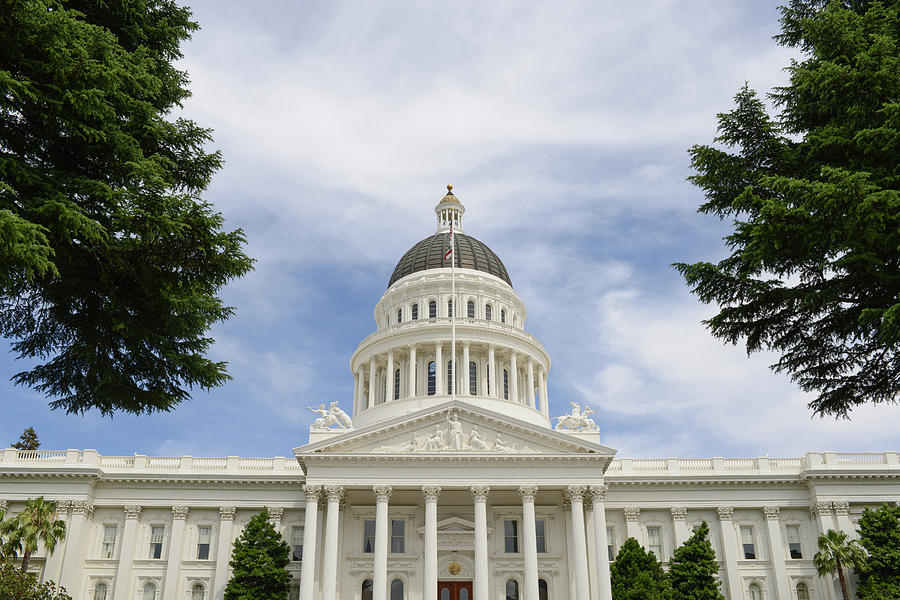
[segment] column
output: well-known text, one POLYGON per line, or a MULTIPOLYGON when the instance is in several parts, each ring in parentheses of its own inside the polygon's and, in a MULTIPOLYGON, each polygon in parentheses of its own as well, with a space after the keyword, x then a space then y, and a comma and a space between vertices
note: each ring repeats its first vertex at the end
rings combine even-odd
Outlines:
POLYGON ((128 505, 124 507, 125 513, 125 522, 114 585, 113 598, 129 598, 130 575, 134 558, 136 531, 141 512, 141 506, 128 505))
POLYGON ((523 527, 524 579, 525 599, 538 599, 538 562, 536 540, 535 511, 534 503, 537 486, 520 486, 518 490, 522 500, 523 512, 523 527))
POLYGON ((686 522, 686 515, 687 511, 686 507, 671 507, 670 510, 672 516, 675 538, 676 547, 680 546, 689 538, 691 534, 686 522))
POLYGON ((70 505, 72 514, 67 533, 67 541, 64 555, 62 572, 58 584, 69 590, 77 590, 83 563, 83 558, 81 552, 84 525, 86 520, 92 515, 93 507, 89 501, 71 501, 70 505))
POLYGON ((176 598, 177 590, 178 573, 180 569, 183 545, 183 537, 186 519, 190 508, 186 506, 172 506, 173 520, 172 531, 170 536, 166 570, 164 581, 164 591, 163 598, 176 598))
POLYGON ((407 397, 415 397, 416 381, 416 368, 417 364, 416 353, 416 345, 410 345, 409 354, 409 362, 408 383, 407 397))
POLYGON ((462 379, 464 383, 464 389, 458 391, 458 394, 463 395, 469 395, 472 384, 470 376, 471 375, 469 367, 470 357, 469 351, 470 347, 470 343, 463 343, 463 368, 464 376, 462 379))
POLYGON ((219 506, 220 519, 216 550, 216 561, 213 590, 215 595, 215 600, 223 600, 230 558, 232 551, 233 525, 236 512, 235 506, 219 506))
POLYGON ((435 347, 435 394, 440 395, 444 393, 443 388, 444 388, 443 383, 446 376, 446 367, 443 363, 442 350, 442 343, 437 343, 435 347))
POLYGON ((388 514, 388 505, 391 494, 391 487, 377 484, 373 489, 376 500, 376 520, 373 587, 373 600, 387 600, 387 560, 389 545, 388 531, 389 527, 388 514))
POLYGON ((512 351, 510 357, 510 369, 509 373, 510 393, 510 399, 516 402, 520 401, 518 393, 518 375, 516 355, 515 351, 512 351))
POLYGON ((576 568, 574 556, 575 556, 572 528, 572 520, 571 503, 567 495, 564 493, 562 502, 563 506, 566 536, 566 548, 568 579, 568 587, 570 591, 569 597, 575 596, 576 586, 575 572, 576 568))
POLYGON ((475 568, 474 591, 474 600, 489 600, 489 579, 488 556, 486 502, 489 486, 472 486, 471 491, 473 495, 475 512, 475 568))
MULTIPOLYGON (((44 581, 51 580, 58 585, 60 579, 62 563, 66 544, 65 537, 56 544, 53 552, 48 555, 43 577, 44 581)), ((57 518, 66 523, 66 531, 69 531, 70 527, 71 519, 68 513, 69 509, 69 502, 65 500, 57 502, 57 518)), ((6 500, 0 500, 0 512, 5 512, 7 508, 6 500)))
MULTIPOLYGON (((810 508, 811 517, 815 520, 819 534, 827 533, 828 530, 836 528, 832 514, 831 502, 816 501, 810 508)), ((834 584, 833 580, 831 576, 827 576, 817 578, 819 588, 824 590, 825 598, 832 599, 839 595, 835 593, 834 584)))
POLYGON ((576 600, 590 600, 590 593, 588 575, 588 563, 585 530, 583 500, 584 486, 569 486, 566 490, 566 494, 571 503, 571 517, 573 540, 574 558, 576 562, 576 600))
POLYGON ((436 486, 423 486, 422 490, 425 498, 425 525, 424 540, 425 544, 424 567, 424 581, 423 600, 437 600, 437 503, 441 488, 436 486))
POLYGON ((726 570, 726 582, 728 591, 727 595, 729 599, 739 599, 743 597, 738 571, 737 560, 738 543, 735 530, 732 519, 733 513, 733 507, 729 506, 718 506, 717 511, 721 531, 722 545, 726 570))
POLYGON ((325 486, 325 492, 327 496, 327 511, 326 516, 325 539, 323 551, 322 582, 322 600, 335 600, 336 594, 338 551, 338 535, 340 504, 343 494, 343 487, 335 485, 325 486))
POLYGON ((490 372, 490 381, 488 393, 490 397, 499 398, 498 390, 502 384, 502 374, 498 374, 495 356, 495 350, 493 345, 490 345, 488 349, 488 365, 490 372))
POLYGON ((373 356, 369 361, 369 379, 367 403, 367 407, 371 408, 375 406, 376 376, 376 364, 375 359, 373 356))
POLYGON ((594 532, 596 551, 599 594, 599 600, 611 600, 610 567, 608 553, 607 527, 605 513, 605 495, 608 488, 605 484, 589 487, 592 503, 594 526, 594 532))
POLYGON ((549 418, 549 403, 547 379, 543 368, 539 368, 538 373, 539 385, 541 401, 541 412, 549 418))
POLYGON ((624 508, 624 513, 626 521, 626 531, 627 537, 632 537, 641 542, 641 534, 639 524, 640 509, 637 507, 629 506, 624 508))
POLYGON ((763 512, 766 518, 769 547, 769 554, 775 575, 776 600, 791 600, 791 592, 789 579, 786 571, 784 547, 781 532, 779 516, 780 510, 779 506, 763 506, 763 512))
POLYGON ((360 371, 354 372, 354 380, 353 403, 353 414, 354 416, 360 412, 360 405, 359 400, 360 396, 359 391, 361 378, 360 375, 360 371))
POLYGON ((850 539, 857 539, 858 537, 856 530, 849 515, 849 502, 843 501, 839 502, 832 502, 838 529, 846 533, 850 539))
POLYGON ((300 598, 313 599, 315 595, 314 580, 314 571, 316 559, 317 518, 319 494, 321 487, 313 485, 305 485, 303 489, 306 501, 305 505, 304 524, 303 552, 301 564, 300 598))
POLYGON ((387 366, 386 370, 387 382, 385 403, 394 400, 394 386, 395 382, 394 373, 394 355, 393 350, 389 350, 387 357, 387 366))
POLYGON ((534 367, 533 359, 529 358, 527 364, 527 368, 526 372, 527 378, 527 391, 528 405, 532 408, 536 408, 535 396, 534 367))

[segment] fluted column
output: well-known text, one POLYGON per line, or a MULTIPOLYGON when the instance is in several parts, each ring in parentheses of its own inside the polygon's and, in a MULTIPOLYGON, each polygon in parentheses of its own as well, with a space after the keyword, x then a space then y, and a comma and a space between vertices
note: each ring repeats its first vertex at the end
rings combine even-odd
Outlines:
POLYGON ((222 600, 224 597, 224 590, 226 585, 229 559, 232 551, 232 544, 233 526, 236 510, 234 506, 219 506, 220 520, 216 552, 216 564, 214 576, 214 595, 215 600, 222 600))
POLYGON ((369 379, 367 403, 367 407, 371 408, 375 406, 376 376, 376 367, 375 356, 369 359, 369 379))
POLYGON ((488 350, 488 365, 490 376, 488 394, 490 397, 499 398, 498 389, 502 382, 501 378, 498 374, 496 366, 495 353, 494 345, 489 345, 488 350))
POLYGON ((172 506, 173 519, 172 532, 170 536, 166 570, 164 582, 164 598, 176 598, 178 575, 182 558, 183 538, 185 523, 190 508, 186 506, 172 506))
POLYGON ((469 351, 470 347, 470 343, 463 343, 463 361, 464 376, 462 379, 464 383, 464 389, 457 392, 461 395, 470 395, 471 385, 472 387, 470 368, 469 369, 470 356, 469 351))
MULTIPOLYGON (((62 569, 59 584, 70 590, 76 590, 83 565, 83 559, 81 552, 83 533, 85 522, 93 514, 93 505, 87 501, 71 501, 70 505, 72 514, 67 535, 68 540, 66 544, 62 569)), ((120 548, 120 556, 124 548, 120 548)))
POLYGON ((547 379, 543 368, 538 369, 538 382, 541 400, 541 411, 543 415, 549 417, 549 403, 547 379))
MULTIPOLYGON (((47 558, 43 577, 44 581, 51 580, 58 585, 60 580, 61 570, 66 545, 65 538, 58 541, 53 551, 47 558)), ((66 525, 66 531, 70 530, 71 519, 69 513, 69 502, 64 500, 57 503, 57 519, 62 520, 66 525)), ((5 500, 0 500, 0 512, 5 512, 7 508, 5 500)))
POLYGON ((316 559, 318 508, 319 495, 321 490, 320 486, 310 485, 305 485, 303 489, 306 501, 305 505, 303 549, 301 568, 300 591, 299 598, 310 599, 314 598, 315 591, 314 584, 314 575, 316 559))
POLYGON ((446 367, 443 363, 442 350, 442 345, 440 342, 436 344, 435 351, 435 394, 440 395, 444 393, 444 380, 446 377, 446 367))
MULTIPOLYGON (((831 529, 835 529, 834 519, 832 515, 832 507, 830 502, 818 501, 810 508, 811 517, 815 520, 819 534, 824 534, 831 529)), ((835 592, 832 578, 829 576, 818 578, 819 588, 824 590, 826 599, 830 600, 834 599, 838 596, 835 592)))
POLYGON ((510 394, 510 399, 516 402, 520 402, 518 391, 518 374, 516 354, 513 350, 510 355, 510 370, 509 374, 510 394))
POLYGON ((334 485, 324 487, 327 497, 327 506, 325 536, 323 552, 322 581, 322 600, 335 600, 336 594, 338 554, 338 537, 340 504, 343 494, 343 487, 334 485))
POLYGON ((423 600, 437 600, 437 503, 441 488, 436 486, 423 486, 422 490, 425 498, 425 525, 424 540, 425 544, 424 567, 424 581, 423 600))
POLYGON ((373 600, 387 600, 387 568, 388 546, 388 505, 391 494, 391 487, 377 484, 373 489, 376 500, 376 521, 373 586, 373 600))
POLYGON ((738 543, 735 530, 732 519, 733 513, 733 507, 729 506, 718 506, 717 511, 722 539, 722 545, 726 570, 726 579, 728 591, 728 598, 732 598, 737 599, 742 598, 742 591, 738 569, 737 561, 738 543))
POLYGON ((671 516, 672 515, 676 546, 681 546, 691 535, 686 522, 686 517, 687 509, 684 507, 670 507, 671 516))
POLYGON ((488 556, 486 502, 489 486, 472 486, 471 491, 473 495, 475 512, 475 565, 474 600, 489 600, 489 579, 488 556))
POLYGON ((408 384, 407 397, 414 397, 416 388, 416 378, 417 360, 416 355, 417 351, 415 345, 410 345, 409 354, 408 384))
POLYGON ((529 358, 527 364, 526 377, 527 375, 527 391, 528 405, 532 408, 536 408, 535 396, 534 367, 533 359, 529 358))
POLYGON ((624 508, 624 512, 626 523, 626 531, 627 537, 631 537, 634 538, 640 542, 641 539, 639 523, 640 508, 632 506, 628 506, 624 508))
POLYGON ((785 555, 780 526, 780 508, 776 506, 764 506, 763 510, 766 520, 769 545, 769 555, 775 574, 777 600, 791 600, 791 590, 785 564, 785 555))
POLYGON ((125 513, 125 524, 115 580, 113 598, 127 598, 129 594, 128 590, 130 583, 131 572, 134 556, 136 531, 142 508, 136 505, 128 505, 124 507, 125 513))
POLYGON ((589 491, 592 503, 595 546, 595 551, 597 563, 598 595, 599 600, 611 600, 610 566, 607 550, 608 544, 606 519, 604 502, 607 489, 606 485, 590 486, 589 491))
POLYGON ((525 599, 538 599, 538 563, 536 539, 535 512, 534 502, 537 486, 521 486, 518 490, 522 499, 523 513, 523 529, 524 577, 525 599))
POLYGON ((360 411, 359 398, 359 392, 360 384, 361 380, 359 371, 354 373, 353 405, 353 412, 354 416, 360 411))
POLYGON ((590 600, 590 592, 588 574, 588 563, 583 503, 584 486, 569 486, 566 490, 566 494, 571 504, 571 511, 574 557, 576 567, 575 571, 576 577, 576 600, 590 600))
POLYGON ((394 400, 394 387, 395 383, 394 374, 394 355, 393 350, 388 351, 387 360, 386 376, 387 376, 386 397, 383 401, 387 402, 394 400))

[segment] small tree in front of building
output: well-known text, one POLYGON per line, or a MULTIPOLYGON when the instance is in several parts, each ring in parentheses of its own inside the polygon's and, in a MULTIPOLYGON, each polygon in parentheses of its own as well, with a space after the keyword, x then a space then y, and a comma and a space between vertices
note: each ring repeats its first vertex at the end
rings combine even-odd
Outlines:
POLYGON ((225 600, 286 600, 290 587, 291 575, 284 569, 290 562, 290 548, 273 526, 268 512, 264 510, 252 518, 234 544, 231 561, 232 575, 226 586, 224 596, 225 600))
POLYGON ((720 590, 721 583, 716 576, 719 569, 715 553, 708 538, 710 529, 704 520, 690 538, 674 551, 669 570, 669 580, 673 589, 675 600, 725 600, 720 590))
POLYGON ((652 552, 646 552, 634 538, 628 538, 622 546, 614 562, 611 566, 611 588, 613 600, 675 600, 669 580, 660 563, 652 552))
POLYGON ((866 509, 859 521, 859 543, 868 552, 864 566, 856 570, 859 577, 857 592, 860 600, 888 600, 900 598, 900 506, 892 506, 885 504, 876 510, 866 509))
POLYGON ((814 557, 814 564, 819 575, 824 576, 837 574, 842 592, 843 600, 851 600, 846 579, 846 568, 862 569, 866 560, 865 550, 854 540, 849 539, 848 534, 843 531, 828 530, 825 534, 820 535, 818 539, 819 550, 814 557))
POLYGON ((14 443, 11 447, 20 450, 37 450, 40 446, 40 441, 35 431, 32 427, 27 427, 20 437, 18 442, 14 443))
POLYGON ((40 584, 36 574, 23 572, 11 564, 0 564, 0 600, 72 600, 64 588, 57 588, 51 580, 40 584))

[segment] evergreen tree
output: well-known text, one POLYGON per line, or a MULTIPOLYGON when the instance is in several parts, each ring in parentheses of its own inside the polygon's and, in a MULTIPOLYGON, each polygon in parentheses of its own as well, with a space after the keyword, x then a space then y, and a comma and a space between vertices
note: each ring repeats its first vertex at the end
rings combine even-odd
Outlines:
POLYGON ((652 552, 646 552, 634 538, 628 538, 622 546, 614 562, 611 566, 611 588, 613 600, 673 600, 674 596, 667 576, 659 562, 652 552))
POLYGON ((290 562, 290 548, 273 526, 269 520, 269 513, 264 510, 252 518, 234 544, 230 565, 233 573, 225 589, 225 600, 285 600, 290 590, 291 575, 284 569, 290 562))
POLYGON ((20 450, 37 450, 40 446, 40 442, 35 430, 31 427, 27 427, 19 439, 20 440, 10 447, 20 450))
POLYGON ((698 145, 689 150, 696 174, 689 179, 706 194, 699 211, 733 221, 733 232, 724 239, 731 256, 716 263, 675 264, 692 290, 703 302, 716 304, 720 311, 705 323, 714 336, 731 343, 745 342, 748 353, 770 350, 781 356, 771 368, 787 374, 805 391, 817 393, 809 405, 815 414, 844 416, 861 403, 896 402, 900 389, 900 108, 900 0, 869 1, 793 0, 782 10, 782 33, 775 40, 804 54, 787 68, 791 83, 770 95, 780 113, 772 119, 758 96, 747 85, 737 94, 735 110, 718 116, 717 146, 698 145))
POLYGON ((868 553, 864 567, 856 570, 860 580, 856 591, 861 600, 891 600, 900 598, 900 506, 891 506, 886 504, 875 511, 866 509, 859 521, 860 544, 868 553))
POLYGON ((725 600, 723 595, 720 591, 721 582, 716 578, 719 570, 715 553, 708 539, 709 528, 705 520, 689 539, 674 551, 669 570, 669 579, 674 592, 674 600, 725 600))

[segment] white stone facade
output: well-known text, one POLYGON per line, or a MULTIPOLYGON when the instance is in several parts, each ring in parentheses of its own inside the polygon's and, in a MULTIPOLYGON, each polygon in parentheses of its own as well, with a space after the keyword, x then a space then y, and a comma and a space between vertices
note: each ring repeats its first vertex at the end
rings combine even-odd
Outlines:
MULTIPOLYGON (((40 552, 32 568, 66 587, 75 600, 221 600, 229 574, 230 546, 252 515, 264 508, 298 556, 289 567, 294 583, 291 598, 310 600, 472 600, 539 599, 610 600, 609 558, 631 536, 666 562, 699 522, 708 522, 725 595, 730 600, 837 600, 833 581, 817 578, 812 560, 818 535, 830 528, 852 532, 864 508, 900 500, 900 461, 896 452, 866 454, 810 453, 798 458, 616 459, 586 410, 574 404, 568 419, 550 419, 548 388, 550 358, 538 340, 524 331, 526 307, 506 280, 478 268, 427 267, 395 280, 375 307, 376 331, 363 340, 349 363, 355 382, 351 418, 334 406, 315 409, 322 417, 291 458, 99 456, 94 450, 0 451, 0 505, 14 515, 26 499, 40 495, 59 502, 70 533, 49 559, 40 552), (448 302, 455 296, 458 314, 451 325, 448 302), (459 368, 448 374, 454 340, 459 368)), ((439 233, 461 230, 463 206, 450 193, 438 204, 439 233)))

